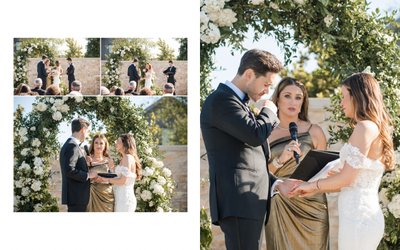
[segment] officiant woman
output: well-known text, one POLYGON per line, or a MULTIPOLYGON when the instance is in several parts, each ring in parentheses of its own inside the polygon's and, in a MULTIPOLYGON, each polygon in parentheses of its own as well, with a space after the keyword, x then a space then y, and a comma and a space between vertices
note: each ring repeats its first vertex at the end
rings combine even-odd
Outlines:
MULTIPOLYGON (((280 81, 272 97, 272 100, 278 108, 278 116, 280 120, 280 124, 272 132, 269 138, 271 153, 271 157, 268 164, 270 172, 280 179, 289 178, 296 168, 297 165, 294 156, 294 151, 300 155, 300 160, 306 155, 309 150, 314 149, 326 150, 326 138, 321 127, 310 122, 308 118, 308 109, 309 101, 307 92, 304 85, 295 79, 287 77, 280 81), (298 138, 297 142, 291 139, 289 129, 289 123, 296 122, 298 129, 298 138)), ((266 234, 267 249, 329 249, 329 227, 327 203, 325 194, 320 194, 307 198, 301 198, 297 197, 289 198, 276 194, 271 200, 271 206, 269 219, 265 229, 266 234)))
MULTIPOLYGON (((107 139, 104 134, 96 134, 93 138, 89 150, 90 156, 88 164, 90 170, 94 170, 98 173, 105 173, 114 169, 114 164, 112 160, 109 155, 109 144, 107 139)), ((87 206, 87 212, 114 212, 114 197, 113 192, 112 185, 108 183, 97 182, 93 180, 90 186, 90 195, 89 202, 87 206)))

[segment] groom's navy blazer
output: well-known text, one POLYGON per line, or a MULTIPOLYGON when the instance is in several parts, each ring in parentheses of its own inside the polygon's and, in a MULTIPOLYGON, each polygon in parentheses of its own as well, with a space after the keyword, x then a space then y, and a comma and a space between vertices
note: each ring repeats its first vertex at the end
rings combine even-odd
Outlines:
POLYGON ((267 161, 269 154, 267 138, 279 120, 269 109, 263 108, 257 117, 252 114, 247 107, 231 88, 224 84, 220 84, 218 88, 207 98, 202 108, 201 117, 201 128, 209 163, 210 195, 210 206, 212 222, 217 225, 220 220, 231 216, 261 220, 267 216, 267 204, 269 200, 270 186, 276 178, 271 179, 267 169, 267 161))
POLYGON ((88 177, 88 169, 84 153, 83 152, 72 138, 69 138, 64 144, 60 152, 60 161, 62 177, 62 204, 73 205, 87 205, 89 200, 90 186, 90 182, 87 177, 88 177))

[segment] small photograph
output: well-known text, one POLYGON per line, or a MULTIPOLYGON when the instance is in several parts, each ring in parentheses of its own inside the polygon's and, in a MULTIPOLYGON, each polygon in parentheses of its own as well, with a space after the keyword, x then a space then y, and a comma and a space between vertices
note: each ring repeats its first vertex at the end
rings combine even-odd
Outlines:
POLYGON ((21 97, 14 97, 14 212, 187 212, 187 97, 119 97, 87 96, 21 97))
POLYGON ((102 78, 101 95, 131 95, 136 96, 140 95, 149 96, 174 96, 176 95, 187 96, 187 38, 154 39, 136 38, 102 38, 101 41, 102 78))
POLYGON ((67 95, 71 96, 90 95, 96 95, 100 94, 100 38, 14 38, 14 95, 28 96, 45 95, 67 95))

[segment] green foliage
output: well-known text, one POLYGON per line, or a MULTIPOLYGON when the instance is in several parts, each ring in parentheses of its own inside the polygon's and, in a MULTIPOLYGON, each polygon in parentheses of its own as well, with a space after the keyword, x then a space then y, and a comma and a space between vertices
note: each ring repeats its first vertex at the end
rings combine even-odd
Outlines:
POLYGON ((205 208, 202 208, 200 212, 200 249, 203 250, 210 250, 211 248, 211 244, 213 236, 212 237, 211 224, 211 220, 209 217, 205 208))
POLYGON ((163 61, 166 60, 171 60, 175 59, 173 47, 172 49, 164 40, 160 39, 157 42, 157 46, 158 46, 160 51, 158 55, 157 56, 157 60, 163 61))
POLYGON ((85 57, 90 57, 99 58, 100 56, 100 38, 87 38, 88 44, 87 42, 86 49, 85 57))
POLYGON ((129 98, 121 97, 105 98, 101 96, 95 97, 37 97, 30 113, 24 116, 20 107, 16 111, 14 115, 14 195, 15 199, 14 206, 14 211, 57 211, 58 207, 56 200, 49 192, 49 180, 52 174, 50 168, 50 159, 54 158, 59 151, 60 146, 57 140, 58 126, 62 121, 70 121, 78 116, 86 116, 91 123, 91 131, 100 131, 103 125, 107 131, 106 136, 110 142, 116 141, 120 134, 131 132, 135 137, 138 155, 142 162, 142 169, 148 169, 144 178, 136 183, 135 187, 138 198, 138 211, 166 211, 171 210, 170 203, 175 186, 169 169, 163 167, 163 163, 157 160, 159 153, 150 130, 146 129, 149 125, 145 117, 143 109, 132 104, 129 98), (150 192, 156 192, 151 189, 152 180, 162 178, 162 193, 154 193, 152 199, 145 200, 141 199, 141 190, 146 190, 150 192), (39 190, 35 190, 38 184, 40 180, 39 190), (102 125, 97 121, 103 121, 102 125))
POLYGON ((175 39, 180 43, 179 52, 179 53, 176 59, 179 60, 187 61, 187 38, 177 38, 179 39, 175 39))
POLYGON ((72 38, 66 38, 65 41, 67 45, 68 49, 64 57, 77 58, 83 57, 82 46, 78 45, 77 41, 72 38))
MULTIPOLYGON (((159 101, 149 108, 149 114, 154 115, 157 119, 157 125, 160 129, 160 132, 163 128, 169 130, 168 137, 169 144, 176 145, 187 145, 187 98, 183 97, 162 97, 159 101)), ((162 142, 162 134, 161 132, 157 134, 159 142, 162 142)))

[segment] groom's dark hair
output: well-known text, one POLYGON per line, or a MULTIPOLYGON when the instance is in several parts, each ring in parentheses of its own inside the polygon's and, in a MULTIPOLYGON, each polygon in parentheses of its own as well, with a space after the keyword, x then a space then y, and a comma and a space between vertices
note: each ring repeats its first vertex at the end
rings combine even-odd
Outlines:
POLYGON ((81 118, 77 118, 72 121, 71 126, 72 133, 77 132, 78 132, 83 128, 88 128, 90 125, 89 121, 88 121, 85 119, 81 118))
POLYGON ((277 73, 281 71, 283 67, 282 63, 278 60, 276 56, 266 51, 257 49, 253 49, 248 51, 242 56, 239 68, 237 74, 241 75, 248 69, 252 69, 255 73, 257 77, 264 76, 268 72, 277 73))
POLYGON ((46 59, 48 57, 46 55, 42 55, 42 60, 46 59))
POLYGON ((68 56, 67 61, 71 61, 73 60, 69 57, 68 56))

